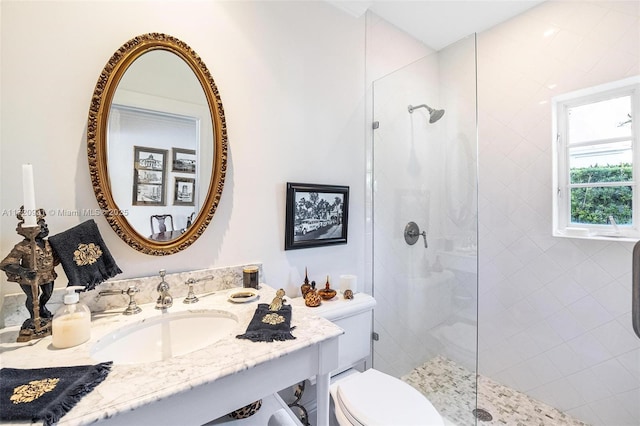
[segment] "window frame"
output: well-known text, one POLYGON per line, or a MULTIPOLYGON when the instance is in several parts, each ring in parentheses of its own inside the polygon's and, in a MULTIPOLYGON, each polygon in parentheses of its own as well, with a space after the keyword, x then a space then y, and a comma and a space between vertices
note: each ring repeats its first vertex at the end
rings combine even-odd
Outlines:
MULTIPOLYGON (((552 235, 558 237, 624 241, 636 241, 640 239, 640 76, 633 76, 625 79, 567 93, 552 98, 553 186, 552 184, 553 226, 552 235), (631 96, 631 115, 632 123, 638 123, 631 128, 631 137, 633 169, 633 179, 629 183, 632 189, 632 225, 619 225, 616 233, 612 225, 578 224, 571 223, 571 200, 569 178, 570 164, 569 147, 567 139, 569 122, 567 112, 569 108, 602 101, 627 95, 631 96)), ((570 146, 588 145, 591 141, 595 145, 605 143, 606 139, 595 139, 595 140, 578 143, 570 146)), ((615 186, 613 185, 598 185, 600 186, 615 186)))

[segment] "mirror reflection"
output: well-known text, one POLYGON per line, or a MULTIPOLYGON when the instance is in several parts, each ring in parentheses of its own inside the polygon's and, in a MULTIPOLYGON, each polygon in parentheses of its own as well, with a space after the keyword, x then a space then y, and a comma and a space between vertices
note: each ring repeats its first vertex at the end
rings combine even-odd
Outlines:
POLYGON ((108 172, 114 200, 121 210, 128 211, 127 220, 137 233, 155 241, 169 241, 179 237, 192 225, 194 217, 199 214, 206 196, 211 173, 213 151, 211 122, 206 98, 199 82, 192 70, 181 58, 169 51, 155 50, 142 54, 130 65, 117 86, 110 109, 107 134, 108 172))
POLYGON ((134 37, 122 45, 111 57, 99 76, 91 100, 87 128, 87 153, 91 179, 96 198, 106 220, 121 239, 134 249, 149 255, 168 255, 184 250, 199 238, 213 219, 223 191, 227 165, 227 133, 223 106, 218 89, 208 69, 197 53, 182 41, 163 33, 149 33, 134 37))

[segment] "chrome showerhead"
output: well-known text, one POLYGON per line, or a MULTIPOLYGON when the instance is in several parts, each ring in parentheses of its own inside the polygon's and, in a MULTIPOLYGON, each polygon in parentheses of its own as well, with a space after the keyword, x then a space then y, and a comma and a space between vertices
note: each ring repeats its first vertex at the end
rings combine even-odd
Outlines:
POLYGON ((444 109, 437 110, 432 108, 425 104, 415 106, 409 105, 408 108, 409 113, 413 113, 414 110, 420 108, 426 108, 428 111, 430 116, 429 123, 434 123, 437 121, 444 115, 445 111, 444 109))
POLYGON ((434 123, 437 121, 444 115, 445 111, 444 109, 436 110, 430 109, 429 111, 430 115, 430 119, 429 121, 430 123, 434 123))

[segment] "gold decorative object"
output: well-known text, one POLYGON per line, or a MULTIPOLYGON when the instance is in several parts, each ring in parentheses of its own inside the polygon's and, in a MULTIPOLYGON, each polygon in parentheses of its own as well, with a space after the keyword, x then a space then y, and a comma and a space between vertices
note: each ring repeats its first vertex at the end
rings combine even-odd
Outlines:
POLYGON ((272 311, 277 311, 281 309, 283 305, 283 300, 285 293, 285 292, 282 288, 278 290, 277 289, 276 295, 268 308, 272 311))
POLYGON ((348 290, 345 290, 343 295, 345 299, 346 299, 350 300, 354 298, 354 295, 352 290, 350 289, 346 289, 348 290))
POLYGON ((274 313, 269 313, 262 318, 262 322, 267 324, 274 325, 280 324, 284 322, 285 318, 281 315, 274 313))
POLYGON ((312 281, 311 285, 311 289, 309 290, 305 296, 305 305, 309 307, 315 307, 320 306, 322 300, 315 289, 315 281, 312 281))
POLYGON ((329 300, 336 296, 337 293, 336 290, 330 288, 329 277, 330 276, 327 276, 327 280, 325 284, 325 288, 323 289, 318 290, 318 293, 320 297, 324 300, 329 300))
POLYGON ((0 269, 6 273, 8 281, 18 283, 27 297, 25 305, 31 317, 24 321, 17 338, 17 342, 25 342, 51 335, 51 322, 53 315, 45 306, 53 293, 54 281, 57 276, 53 268, 60 263, 59 259, 55 256, 49 242, 45 239, 49 233, 48 227, 44 219, 47 213, 42 209, 36 209, 37 226, 24 227, 23 208, 22 206, 16 216, 18 220, 16 232, 26 238, 22 241, 16 244, 9 254, 0 263, 0 269))
POLYGON ((27 384, 21 385, 14 388, 13 393, 10 398, 13 404, 28 403, 33 401, 39 398, 46 393, 50 392, 55 389, 60 379, 58 378, 46 378, 48 379, 36 380, 31 381, 27 384))
POLYGON ((176 253, 187 248, 201 236, 213 218, 222 195, 227 169, 227 153, 228 149, 227 128, 223 106, 219 91, 205 63, 193 49, 181 40, 166 34, 158 33, 147 33, 135 37, 126 42, 111 56, 98 78, 90 104, 87 127, 87 154, 92 184, 97 201, 106 220, 122 240, 134 249, 149 255, 167 255, 176 253), (200 83, 209 108, 209 117, 206 118, 213 130, 214 136, 206 150, 213 152, 211 176, 209 182, 202 182, 209 188, 200 210, 190 226, 177 237, 168 241, 158 241, 147 238, 134 228, 116 202, 111 189, 115 178, 108 173, 108 143, 107 138, 110 110, 118 86, 123 76, 138 58, 152 51, 162 51, 174 54, 189 66, 200 83))
POLYGON ((99 245, 94 243, 84 244, 78 244, 78 249, 74 251, 74 260, 77 266, 83 266, 90 265, 97 262, 97 260, 101 257, 103 253, 99 245))
POLYGON ((305 277, 304 282, 301 286, 301 292, 303 297, 305 297, 307 293, 311 288, 311 283, 310 285, 307 272, 307 268, 305 266, 305 277))

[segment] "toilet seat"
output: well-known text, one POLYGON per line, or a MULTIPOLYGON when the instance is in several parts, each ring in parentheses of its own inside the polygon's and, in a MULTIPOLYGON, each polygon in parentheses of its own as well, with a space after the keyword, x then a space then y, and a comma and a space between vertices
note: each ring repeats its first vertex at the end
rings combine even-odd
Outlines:
POLYGON ((336 417, 340 422, 357 426, 394 425, 427 425, 440 426, 444 425, 442 418, 426 397, 405 382, 374 369, 369 369, 362 373, 352 375, 336 383, 331 386, 331 394, 334 401, 336 417))

